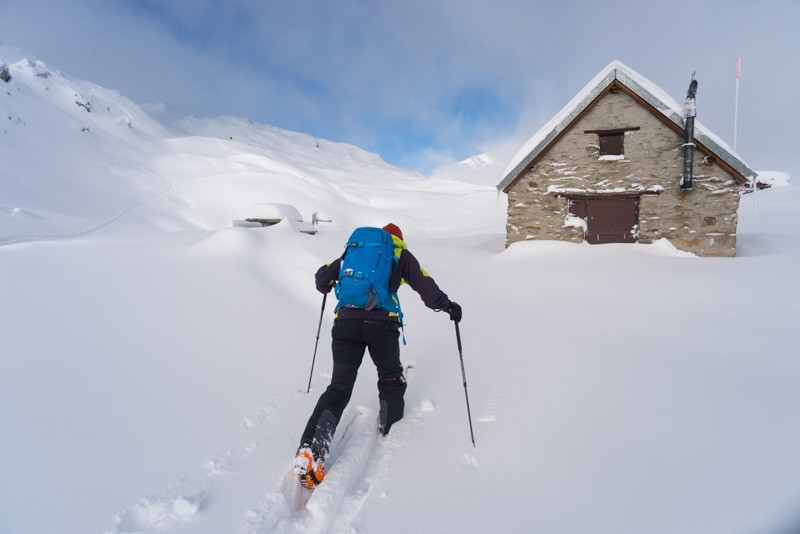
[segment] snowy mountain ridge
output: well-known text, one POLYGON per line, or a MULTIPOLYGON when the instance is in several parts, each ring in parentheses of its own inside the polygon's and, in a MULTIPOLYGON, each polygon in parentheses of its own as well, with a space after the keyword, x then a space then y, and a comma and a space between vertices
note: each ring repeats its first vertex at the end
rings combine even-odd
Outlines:
POLYGON ((351 145, 324 140, 235 117, 200 118, 170 114, 157 106, 146 106, 152 114, 166 120, 164 124, 118 93, 69 77, 39 61, 23 59, 9 65, 10 80, 0 84, 3 94, 0 110, 9 120, 2 132, 0 183, 5 193, 0 201, 0 244, 84 234, 106 227, 112 219, 118 227, 163 229, 220 228, 248 215, 250 208, 263 202, 294 203, 308 221, 314 212, 323 210, 338 223, 357 224, 356 219, 380 217, 376 212, 369 216, 371 200, 363 195, 363 184, 397 183, 410 190, 423 189, 435 194, 469 193, 477 188, 429 178, 386 164, 378 156, 351 145), (341 197, 356 205, 340 214, 323 204, 336 205, 341 197), (308 188, 318 190, 330 203, 310 202, 308 188), (239 192, 244 190, 225 181, 238 182, 251 193, 245 197, 239 192), (199 204, 211 203, 209 211, 191 208, 199 204), (209 212, 218 213, 209 220, 203 217, 209 212), (218 195, 221 187, 229 194, 218 195), (192 195, 190 202, 181 195, 192 195))

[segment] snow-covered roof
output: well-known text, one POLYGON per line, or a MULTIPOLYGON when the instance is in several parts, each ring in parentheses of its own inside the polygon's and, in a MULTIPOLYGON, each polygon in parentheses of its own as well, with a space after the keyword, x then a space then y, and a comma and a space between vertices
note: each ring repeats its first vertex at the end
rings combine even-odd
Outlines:
MULTIPOLYGON (((684 129, 683 106, 654 83, 616 59, 604 68, 558 113, 523 145, 513 158, 504 172, 504 178, 496 187, 503 191, 514 182, 518 177, 550 144, 559 135, 570 127, 575 119, 615 80, 650 105, 665 118, 680 128, 684 129)), ((699 122, 695 121, 695 140, 701 144, 729 166, 746 178, 757 175, 728 145, 699 122)))

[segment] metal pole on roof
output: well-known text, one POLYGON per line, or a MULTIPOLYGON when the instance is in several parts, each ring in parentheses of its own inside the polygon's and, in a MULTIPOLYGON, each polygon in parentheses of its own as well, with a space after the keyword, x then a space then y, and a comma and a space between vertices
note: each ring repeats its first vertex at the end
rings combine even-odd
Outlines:
MULTIPOLYGON (((734 121, 733 152, 737 153, 738 127, 739 92, 741 73, 741 57, 736 57, 736 73, 735 96, 734 121)), ((756 213, 756 196, 758 187, 757 186, 757 178, 755 175, 752 180, 753 208, 753 212, 756 213)))
POLYGON ((739 90, 741 70, 741 58, 737 56, 736 61, 736 73, 735 96, 734 123, 733 148, 735 153, 737 149, 738 121, 738 112, 739 90))

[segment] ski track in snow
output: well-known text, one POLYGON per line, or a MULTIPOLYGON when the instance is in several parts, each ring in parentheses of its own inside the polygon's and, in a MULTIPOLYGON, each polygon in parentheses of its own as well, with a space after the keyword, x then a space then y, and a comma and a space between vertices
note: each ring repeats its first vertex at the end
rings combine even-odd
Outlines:
POLYGON ((259 509, 247 512, 247 532, 252 534, 281 533, 329 533, 346 532, 367 499, 372 480, 384 455, 384 439, 378 439, 376 410, 358 406, 348 410, 342 420, 346 422, 337 429, 337 436, 332 446, 324 482, 313 492, 309 492, 301 487, 296 476, 290 472, 283 476, 271 493, 267 495, 259 509))
MULTIPOLYGON (((407 424, 420 425, 423 414, 434 409, 426 399, 419 408, 406 414, 405 418, 394 425, 395 431, 386 437, 380 436, 377 429, 378 421, 378 411, 362 406, 352 407, 346 410, 342 418, 343 423, 338 426, 330 454, 324 482, 312 492, 303 488, 293 470, 289 469, 266 496, 258 508, 247 511, 245 521, 245 532, 252 534, 278 533, 283 534, 316 533, 341 534, 354 532, 352 527, 368 498, 374 482, 386 475, 387 463, 391 463, 392 452, 400 447, 407 434, 400 429, 407 424)), ((408 381, 412 378, 414 362, 407 362, 404 372, 408 381)))
MULTIPOLYGON (((346 410, 342 420, 346 422, 339 427, 332 447, 325 480, 312 492, 304 490, 293 472, 287 471, 262 501, 258 508, 246 512, 245 531, 249 534, 265 534, 269 533, 288 534, 341 534, 353 532, 353 526, 369 497, 374 483, 387 475, 386 469, 395 449, 401 446, 406 433, 398 430, 383 438, 377 430, 377 410, 360 406, 346 410)), ((420 417, 426 410, 419 407, 394 426, 399 430, 406 424, 420 424, 420 417)))

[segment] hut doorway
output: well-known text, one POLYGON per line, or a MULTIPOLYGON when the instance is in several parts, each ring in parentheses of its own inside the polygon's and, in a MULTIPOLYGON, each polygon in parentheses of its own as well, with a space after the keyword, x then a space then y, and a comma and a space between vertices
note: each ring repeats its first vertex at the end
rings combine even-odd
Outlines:
POLYGON ((584 219, 586 223, 585 241, 591 244, 618 243, 635 243, 637 239, 639 197, 625 197, 623 198, 568 198, 569 214, 584 219))

